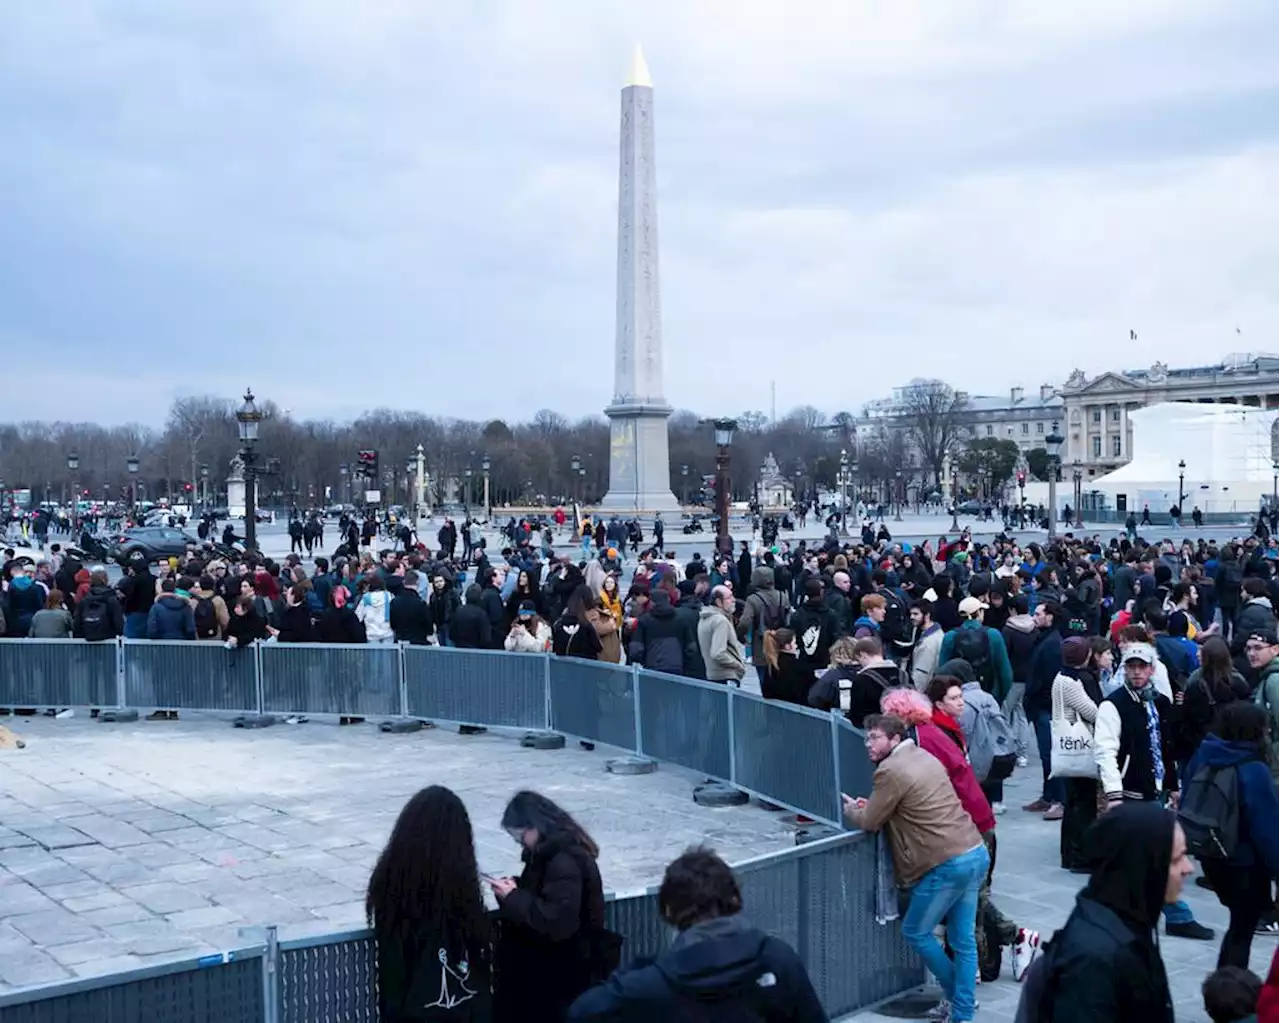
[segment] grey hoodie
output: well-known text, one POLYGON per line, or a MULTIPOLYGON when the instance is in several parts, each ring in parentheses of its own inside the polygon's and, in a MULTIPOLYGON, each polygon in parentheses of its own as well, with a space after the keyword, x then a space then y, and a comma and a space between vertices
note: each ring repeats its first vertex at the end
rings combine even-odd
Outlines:
POLYGON ((771 620, 784 626, 790 614, 790 603, 788 597, 776 590, 774 570, 765 564, 752 570, 751 591, 745 600, 738 626, 738 635, 745 640, 749 632, 751 637, 750 650, 751 663, 756 666, 764 666, 766 662, 763 653, 763 636, 771 620))

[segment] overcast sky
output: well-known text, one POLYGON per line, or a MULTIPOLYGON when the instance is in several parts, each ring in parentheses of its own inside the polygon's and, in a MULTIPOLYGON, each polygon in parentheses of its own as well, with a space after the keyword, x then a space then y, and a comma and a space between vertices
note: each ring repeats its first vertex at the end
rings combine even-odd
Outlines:
POLYGON ((849 411, 918 375, 939 375, 976 394, 1064 379, 1070 371, 1213 362, 1232 350, 1278 350, 1277 4, 1242 0, 850 2, 433 2, 422 0, 13 1, 0 18, 0 340, 6 392, 0 416, 158 422, 175 394, 256 391, 301 415, 348 416, 384 404, 470 418, 523 417, 548 406, 573 416, 601 411, 612 393, 618 98, 634 41, 643 41, 655 84, 667 399, 709 415, 769 408, 769 381, 776 380, 778 413, 802 403, 849 411))

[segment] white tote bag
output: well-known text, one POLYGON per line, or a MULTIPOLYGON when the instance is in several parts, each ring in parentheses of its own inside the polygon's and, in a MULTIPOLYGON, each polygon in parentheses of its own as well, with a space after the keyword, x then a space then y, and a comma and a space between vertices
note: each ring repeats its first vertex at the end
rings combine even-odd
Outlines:
POLYGON ((1065 705, 1061 688, 1054 680, 1052 694, 1050 778, 1097 778, 1097 767, 1094 755, 1093 734, 1086 722, 1076 714, 1069 714, 1065 705))

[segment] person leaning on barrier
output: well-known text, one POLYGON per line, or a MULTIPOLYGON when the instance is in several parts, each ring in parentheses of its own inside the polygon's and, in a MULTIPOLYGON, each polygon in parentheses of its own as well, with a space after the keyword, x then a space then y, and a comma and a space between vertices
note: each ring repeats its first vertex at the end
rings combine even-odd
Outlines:
POLYGON ((268 635, 266 622, 257 611, 254 598, 247 594, 236 599, 225 632, 227 646, 233 648, 247 648, 253 641, 265 639, 268 635))
POLYGON ((473 582, 466 590, 466 602, 455 611, 450 633, 452 643, 456 648, 473 649, 492 649, 493 641, 489 617, 482 604, 483 596, 481 587, 473 582))
POLYGON ((46 639, 64 639, 73 637, 73 622, 71 614, 65 608, 63 592, 55 588, 49 592, 44 609, 37 612, 32 618, 28 634, 31 638, 46 639))
POLYGON ((661 1020, 671 1023, 693 1023, 711 1018, 806 1023, 824 1023, 828 1018, 798 956, 787 943, 752 926, 742 917, 743 899, 732 869, 708 847, 690 848, 667 867, 658 896, 660 917, 678 933, 671 945, 652 962, 615 972, 608 981, 585 992, 571 1005, 566 1019, 575 1023, 610 1020, 661 1020))

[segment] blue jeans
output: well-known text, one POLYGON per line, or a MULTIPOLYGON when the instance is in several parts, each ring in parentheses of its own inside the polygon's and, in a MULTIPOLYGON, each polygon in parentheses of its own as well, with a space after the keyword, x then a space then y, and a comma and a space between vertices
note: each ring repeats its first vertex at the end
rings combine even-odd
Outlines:
POLYGON ((1042 799, 1048 802, 1062 804, 1065 798, 1065 792, 1062 780, 1050 778, 1051 762, 1051 711, 1038 711, 1033 723, 1036 735, 1038 751, 1042 764, 1043 784, 1042 799))
POLYGON ((974 848, 940 864, 927 872, 911 890, 909 905, 901 927, 903 938, 921 957, 942 988, 945 996, 952 1004, 952 1019, 958 1023, 973 1019, 978 959, 975 927, 980 888, 987 874, 989 859, 985 845, 980 844, 974 848), (945 920, 947 939, 955 957, 953 962, 933 933, 936 926, 945 920))

